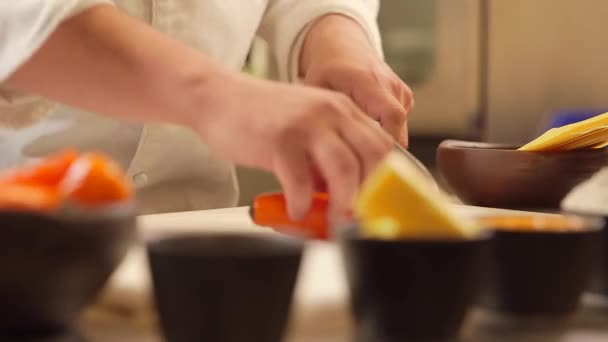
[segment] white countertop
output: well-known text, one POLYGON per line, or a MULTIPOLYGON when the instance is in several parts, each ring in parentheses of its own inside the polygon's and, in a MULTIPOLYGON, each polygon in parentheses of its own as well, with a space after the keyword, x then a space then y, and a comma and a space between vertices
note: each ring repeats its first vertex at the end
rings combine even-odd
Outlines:
MULTIPOLYGON (((350 318, 346 284, 337 247, 331 242, 309 242, 300 271, 294 299, 287 338, 288 342, 344 342, 353 340, 350 335, 352 323, 350 318)), ((151 301, 147 266, 143 249, 140 244, 134 248, 113 277, 98 302, 83 318, 82 325, 85 335, 93 341, 157 342, 162 340, 155 329, 155 315, 151 301)), ((601 316, 587 307, 575 318, 575 325, 559 336, 532 329, 528 331, 512 331, 504 324, 495 324, 491 317, 480 312, 473 312, 466 334, 471 337, 466 341, 532 341, 591 342, 608 341, 608 309, 601 307, 605 311, 601 316)), ((144 216, 139 219, 139 230, 143 239, 155 238, 159 235, 206 231, 235 231, 265 234, 275 234, 271 230, 253 225, 249 218, 247 208, 233 208, 216 210, 144 216)), ((466 206, 455 206, 463 216, 470 216, 509 211, 466 206)), ((595 307, 598 301, 592 301, 595 307)))

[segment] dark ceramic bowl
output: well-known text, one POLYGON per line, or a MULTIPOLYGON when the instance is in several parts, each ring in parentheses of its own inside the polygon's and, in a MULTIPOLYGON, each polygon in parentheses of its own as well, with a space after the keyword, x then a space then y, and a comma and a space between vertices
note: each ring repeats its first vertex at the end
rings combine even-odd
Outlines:
POLYGON ((93 301, 113 271, 125 255, 135 235, 135 204, 128 204, 93 212, 67 210, 56 216, 32 213, 0 212, 0 335, 55 332, 69 327, 82 310, 93 301))
POLYGON ((590 286, 588 290, 592 293, 608 296, 608 217, 603 217, 604 227, 599 238, 599 255, 594 265, 595 267, 594 272, 590 286))
POLYGON ((275 235, 206 233, 163 238, 149 243, 148 252, 152 274, 156 304, 165 338, 170 342, 209 341, 218 342, 280 342, 284 334, 303 249, 303 242, 294 238, 275 235))
POLYGON ((439 341, 457 339, 469 309, 476 301, 483 268, 484 250, 492 235, 484 235, 478 239, 466 240, 389 240, 369 239, 360 237, 356 228, 344 230, 340 237, 356 326, 356 341, 392 342, 397 341, 439 341))
POLYGON ((573 187, 590 177, 602 167, 608 164, 608 149, 586 150, 563 152, 548 152, 544 153, 517 151, 515 146, 448 140, 441 143, 437 152, 437 163, 440 173, 454 193, 465 203, 475 205, 500 208, 551 209, 559 209, 560 202, 573 187))
MULTIPOLYGON (((575 230, 554 231, 543 229, 543 223, 538 224, 538 230, 507 230, 503 227, 495 231, 490 250, 489 257, 484 274, 484 283, 480 303, 482 307, 496 311, 523 316, 562 316, 571 314, 576 310, 584 291, 588 288, 594 272, 595 263, 599 256, 600 239, 602 238, 603 229, 601 220, 573 216, 566 219, 575 221, 579 228, 575 230)), ((539 220, 538 214, 533 220, 539 220)), ((493 228, 490 224, 486 228, 493 228)))

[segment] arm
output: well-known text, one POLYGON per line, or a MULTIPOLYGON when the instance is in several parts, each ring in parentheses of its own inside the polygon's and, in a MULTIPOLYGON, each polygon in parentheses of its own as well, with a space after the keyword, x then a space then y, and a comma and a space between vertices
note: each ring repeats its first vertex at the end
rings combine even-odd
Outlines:
MULTIPOLYGON (((200 112, 192 109, 192 98, 204 102, 205 88, 209 79, 224 71, 222 66, 203 55, 157 32, 150 27, 128 16, 112 6, 101 5, 89 8, 54 25, 45 40, 41 39, 40 44, 33 43, 35 48, 31 57, 24 53, 24 60, 5 82, 8 87, 21 91, 43 95, 54 100, 95 112, 126 119, 164 121, 191 126, 200 112)), ((12 47, 4 45, 4 50, 12 47)), ((49 23, 57 19, 49 19, 49 23)))
POLYGON ((305 83, 338 91, 348 95, 362 109, 371 117, 380 123, 395 139, 406 147, 408 143, 407 130, 407 117, 413 106, 413 94, 407 85, 384 63, 377 26, 375 22, 379 3, 375 0, 324 0, 322 5, 316 2, 295 2, 291 0, 275 0, 267 15, 271 19, 261 32, 275 45, 275 53, 284 79, 292 80, 303 79, 305 83), (304 25, 297 35, 289 34, 289 28, 299 23, 304 25), (295 39, 289 44, 288 38, 295 39), (310 13, 318 15, 311 18, 310 13), (288 12, 280 14, 280 10, 288 12), (278 30, 273 36, 273 30, 278 30))
MULTIPOLYGON (((336 216, 348 210, 360 183, 391 148, 390 138, 347 97, 329 91, 256 79, 237 72, 230 71, 200 52, 186 46, 109 6, 96 6, 62 21, 33 53, 13 71, 6 81, 8 86, 21 91, 39 94, 61 102, 118 118, 142 121, 164 121, 190 127, 202 137, 213 152, 237 164, 275 172, 287 195, 291 216, 298 218, 307 213, 314 188, 315 169, 328 185, 331 196, 331 212, 336 216)), ((0 26, 8 20, 0 10, 0 26)), ((60 3, 68 0, 27 0, 60 3)), ((20 37, 22 32, 14 32, 15 37, 20 37)))
POLYGON ((379 7, 379 0, 320 0, 310 1, 288 0, 270 0, 266 13, 263 19, 258 34, 269 43, 277 60, 279 76, 282 80, 297 81, 299 76, 300 56, 304 41, 310 30, 318 19, 328 14, 340 14, 358 23, 367 37, 369 43, 378 54, 382 55, 382 46, 378 27, 375 20, 379 7))

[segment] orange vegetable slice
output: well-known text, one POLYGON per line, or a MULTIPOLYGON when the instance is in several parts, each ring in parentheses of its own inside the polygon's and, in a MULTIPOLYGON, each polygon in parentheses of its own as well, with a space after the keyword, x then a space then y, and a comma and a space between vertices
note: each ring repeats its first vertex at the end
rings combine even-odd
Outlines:
POLYGON ((87 153, 75 160, 67 171, 67 172, 59 187, 61 193, 80 204, 87 206, 103 205, 123 201, 132 197, 133 193, 131 185, 127 180, 119 166, 103 154, 95 153, 87 153))
POLYGON ((0 183, 0 209, 5 210, 26 211, 47 212, 51 212, 55 210, 60 206, 62 198, 56 188, 37 184, 11 183, 3 183, 0 183))
POLYGON ((59 184, 63 178, 71 164, 78 158, 78 153, 74 150, 69 149, 56 154, 34 164, 13 169, 6 172, 0 176, 1 182, 16 183, 32 183, 51 186, 55 186, 59 184))
POLYGON ((277 231, 295 234, 299 234, 311 238, 324 240, 329 238, 328 207, 329 198, 327 193, 314 193, 311 208, 307 214, 302 220, 296 221, 290 219, 287 213, 287 208, 286 199, 283 193, 269 193, 257 196, 252 204, 250 214, 252 219, 256 224, 269 227, 277 231))

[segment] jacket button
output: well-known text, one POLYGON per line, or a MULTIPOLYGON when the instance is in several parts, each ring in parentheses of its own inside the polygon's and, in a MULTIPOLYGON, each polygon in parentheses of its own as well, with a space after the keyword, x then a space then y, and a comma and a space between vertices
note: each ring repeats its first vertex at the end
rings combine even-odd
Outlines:
POLYGON ((143 172, 140 172, 132 176, 134 177, 132 178, 135 186, 138 187, 144 186, 148 182, 148 178, 147 174, 143 172))

